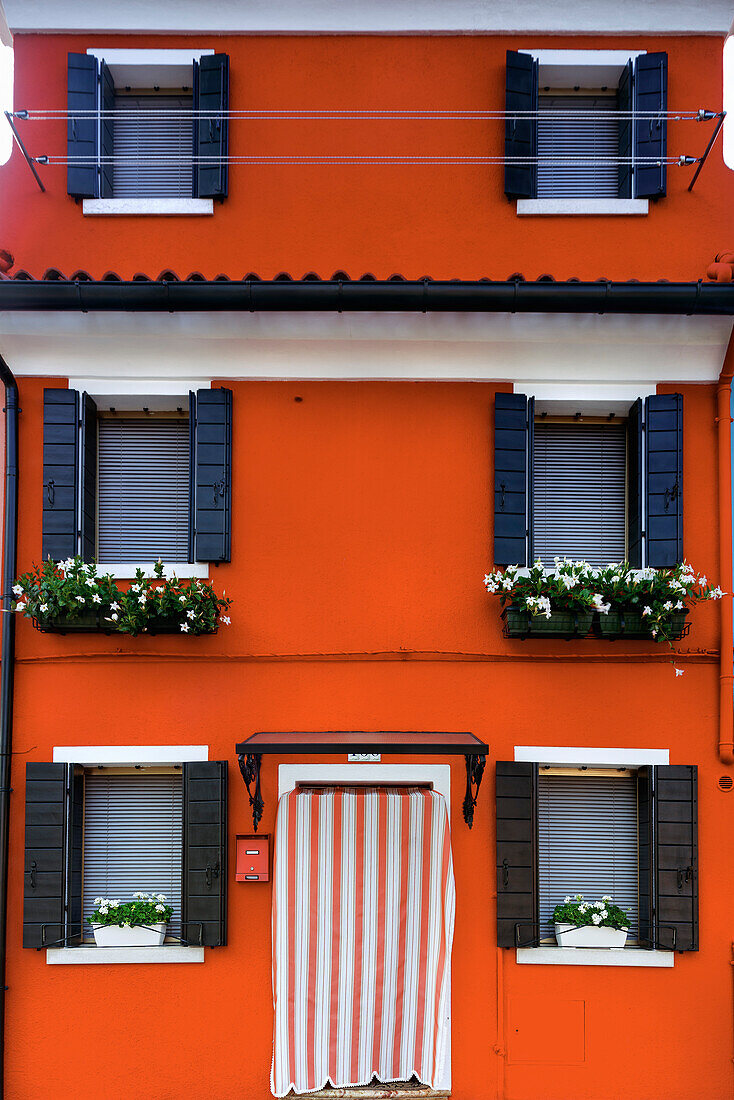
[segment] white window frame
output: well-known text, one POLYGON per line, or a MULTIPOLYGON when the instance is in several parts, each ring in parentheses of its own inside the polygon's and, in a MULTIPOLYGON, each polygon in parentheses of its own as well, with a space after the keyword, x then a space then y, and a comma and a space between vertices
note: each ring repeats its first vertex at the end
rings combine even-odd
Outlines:
MULTIPOLYGON (((89 767, 101 766, 114 767, 154 767, 209 759, 209 748, 206 744, 185 746, 54 746, 53 751, 53 763, 74 763, 89 767)), ((143 948, 100 948, 90 944, 77 947, 46 948, 46 965, 79 965, 204 963, 204 947, 177 945, 143 948)))
MULTIPOLYGON (((189 392, 211 387, 211 379, 201 379, 153 381, 132 379, 102 379, 91 377, 68 377, 68 387, 82 393, 86 392, 95 402, 98 412, 104 412, 114 408, 119 412, 139 412, 142 403, 153 412, 173 412, 182 404, 188 407, 189 392)), ((137 569, 142 569, 146 578, 154 577, 155 562, 116 562, 112 563, 98 563, 98 572, 103 575, 109 574, 116 579, 135 579, 137 569)), ((163 575, 169 579, 175 576, 181 579, 210 579, 210 566, 209 562, 179 563, 164 563, 163 575)))
MULTIPOLYGON (((315 763, 311 764, 292 763, 278 765, 278 798, 293 791, 300 784, 322 783, 332 785, 359 783, 369 785, 428 784, 446 799, 449 827, 451 822, 451 765, 417 764, 349 763, 327 764, 315 763)), ((435 1083, 435 1092, 428 1095, 444 1095, 451 1091, 451 1058, 452 1048, 451 1025, 451 991, 452 975, 449 967, 447 1006, 448 1036, 443 1079, 435 1083)))
MULTIPOLYGON (((525 49, 517 52, 528 55, 539 62, 539 86, 597 88, 604 85, 616 85, 623 68, 629 61, 648 52, 642 49, 633 52, 614 50, 537 50, 525 49)), ((569 216, 582 215, 589 216, 648 215, 650 200, 630 198, 578 198, 517 199, 517 216, 569 216)))
MULTIPOLYGON (((214 49, 187 50, 165 49, 105 49, 96 47, 87 49, 86 53, 107 64, 114 79, 133 85, 142 80, 155 81, 160 87, 179 86, 193 62, 214 54, 214 49)), ((205 216, 214 214, 214 200, 210 198, 177 197, 165 198, 125 197, 113 198, 82 199, 83 215, 124 216, 155 215, 160 216, 205 216)))
MULTIPOLYGON (((514 758, 516 762, 532 762, 544 766, 634 768, 646 765, 664 765, 669 763, 669 749, 639 749, 594 747, 514 746, 514 758)), ((673 968, 675 952, 632 947, 620 949, 596 948, 574 948, 546 945, 538 947, 516 948, 516 963, 521 964, 673 968)))

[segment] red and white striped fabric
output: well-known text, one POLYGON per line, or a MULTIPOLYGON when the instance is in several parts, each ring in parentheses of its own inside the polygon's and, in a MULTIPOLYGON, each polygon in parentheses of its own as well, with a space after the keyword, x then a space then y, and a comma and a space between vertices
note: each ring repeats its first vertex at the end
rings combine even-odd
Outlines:
POLYGON ((409 1079, 413 1076, 433 1087, 444 1080, 448 1043, 448 996, 455 899, 448 817, 444 797, 427 789, 331 789, 293 791, 280 799, 277 815, 273 903, 273 986, 275 1017, 271 1090, 276 1097, 317 1091, 329 1083, 336 1087, 409 1079))

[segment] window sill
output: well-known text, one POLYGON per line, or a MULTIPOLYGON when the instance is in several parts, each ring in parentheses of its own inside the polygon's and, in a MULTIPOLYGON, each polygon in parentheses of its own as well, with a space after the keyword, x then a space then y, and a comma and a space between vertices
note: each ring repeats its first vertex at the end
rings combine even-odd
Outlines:
POLYGON ((540 215, 595 215, 599 216, 616 215, 647 215, 649 203, 647 199, 575 198, 549 198, 545 199, 517 199, 517 216, 540 215))
POLYGON ((662 950, 649 950, 641 948, 581 948, 546 946, 548 947, 516 948, 516 960, 519 964, 639 967, 673 968, 674 964, 674 952, 662 950))
POLYGON ((378 1083, 374 1085, 364 1086, 331 1087, 308 1094, 309 1100, 338 1100, 342 1098, 350 1100, 439 1100, 439 1098, 450 1098, 451 1091, 443 1089, 434 1090, 427 1086, 418 1086, 402 1087, 398 1084, 390 1083, 386 1084, 378 1083))
POLYGON ((130 964, 175 963, 204 963, 204 947, 164 946, 158 947, 135 947, 101 948, 94 946, 55 948, 48 948, 46 952, 46 962, 50 965, 130 964))
POLYGON ((83 215, 157 215, 161 216, 180 215, 213 215, 214 200, 207 198, 130 198, 82 199, 83 215))
MULTIPOLYGON (((151 578, 155 576, 154 569, 155 563, 151 562, 131 563, 114 563, 98 562, 97 566, 98 574, 103 575, 111 574, 114 579, 135 579, 136 569, 142 569, 146 578, 151 578)), ((164 564, 163 574, 167 579, 175 576, 181 579, 209 579, 209 563, 200 562, 198 563, 178 563, 164 564)))

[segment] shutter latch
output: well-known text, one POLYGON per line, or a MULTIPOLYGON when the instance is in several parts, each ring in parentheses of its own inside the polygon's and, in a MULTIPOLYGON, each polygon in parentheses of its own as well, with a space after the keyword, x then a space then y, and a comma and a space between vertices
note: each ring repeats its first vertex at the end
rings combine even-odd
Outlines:
POLYGON ((207 864, 205 874, 206 885, 208 889, 211 889, 213 876, 218 878, 220 871, 220 865, 218 860, 213 866, 209 863, 207 864))
POLYGON ((692 881, 693 877, 693 868, 690 864, 686 869, 677 869, 677 886, 678 890, 683 889, 684 883, 687 882, 692 881))
POLYGON ((667 513, 670 503, 678 497, 678 493, 679 487, 678 480, 677 477, 672 489, 666 488, 664 494, 664 508, 667 513))

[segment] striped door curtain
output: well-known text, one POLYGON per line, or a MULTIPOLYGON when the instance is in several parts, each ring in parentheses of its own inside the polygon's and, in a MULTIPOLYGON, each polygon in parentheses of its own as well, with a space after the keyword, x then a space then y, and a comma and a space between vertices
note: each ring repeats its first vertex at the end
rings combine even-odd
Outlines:
POLYGON ((416 1079, 432 1088, 446 1080, 449 1036, 449 984, 455 896, 448 816, 444 797, 428 789, 378 788, 326 788, 291 792, 280 799, 276 829, 273 907, 273 986, 275 1017, 271 1089, 276 1097, 317 1091, 329 1084, 335 1087, 416 1079))

